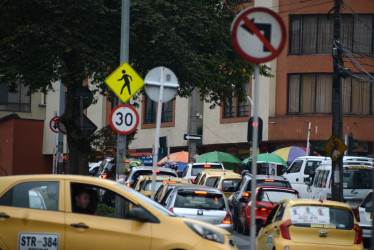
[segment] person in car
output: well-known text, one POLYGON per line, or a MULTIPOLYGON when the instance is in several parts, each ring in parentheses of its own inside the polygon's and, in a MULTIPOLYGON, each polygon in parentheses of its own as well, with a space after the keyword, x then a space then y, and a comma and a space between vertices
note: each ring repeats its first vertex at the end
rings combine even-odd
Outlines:
POLYGON ((90 203, 90 193, 88 190, 82 189, 83 190, 79 190, 74 196, 73 205, 73 209, 71 210, 75 213, 87 213, 87 214, 91 213, 88 208, 88 207, 90 203))

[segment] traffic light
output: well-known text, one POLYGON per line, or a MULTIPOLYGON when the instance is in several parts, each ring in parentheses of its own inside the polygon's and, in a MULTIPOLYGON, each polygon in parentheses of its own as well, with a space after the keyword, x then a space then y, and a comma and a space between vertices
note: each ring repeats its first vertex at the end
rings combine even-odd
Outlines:
POLYGON ((357 154, 354 151, 358 149, 358 140, 353 138, 353 134, 351 132, 350 135, 348 137, 348 155, 351 156, 357 154))
POLYGON ((166 156, 167 154, 167 147, 166 138, 168 137, 164 136, 161 136, 163 137, 159 137, 159 143, 160 147, 159 150, 160 150, 159 152, 162 157, 162 158, 166 156))
POLYGON ((97 127, 84 113, 84 109, 88 109, 86 108, 91 105, 93 101, 93 95, 91 91, 89 90, 87 86, 81 86, 77 88, 74 99, 74 108, 75 124, 81 129, 82 133, 85 137, 89 137, 95 130, 96 132, 97 127))
POLYGON ((250 144, 252 145, 253 131, 254 127, 258 126, 258 144, 259 146, 262 141, 262 136, 263 124, 263 120, 259 117, 258 116, 258 121, 256 124, 254 121, 254 117, 250 117, 248 121, 248 125, 247 140, 249 143, 250 144))

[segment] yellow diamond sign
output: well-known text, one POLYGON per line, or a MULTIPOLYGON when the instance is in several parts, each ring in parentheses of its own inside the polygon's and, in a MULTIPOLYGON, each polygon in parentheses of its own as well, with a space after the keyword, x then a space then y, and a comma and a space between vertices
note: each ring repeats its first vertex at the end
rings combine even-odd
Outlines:
POLYGON ((343 154, 347 147, 340 139, 338 136, 332 135, 326 143, 325 146, 325 150, 328 155, 329 155, 333 162, 337 161, 343 154))
POLYGON ((144 86, 144 81, 137 73, 129 64, 125 62, 109 75, 105 80, 105 82, 109 87, 117 96, 123 103, 127 102, 136 92, 144 86))

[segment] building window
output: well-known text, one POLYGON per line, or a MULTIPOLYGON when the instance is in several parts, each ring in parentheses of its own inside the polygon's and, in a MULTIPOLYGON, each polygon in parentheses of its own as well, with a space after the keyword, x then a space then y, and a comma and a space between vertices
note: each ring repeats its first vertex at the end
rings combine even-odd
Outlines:
POLYGON ((332 74, 290 74, 288 77, 288 113, 332 113, 332 74))
POLYGON ((145 96, 145 111, 144 120, 144 124, 151 124, 156 123, 156 103, 153 101, 147 96, 145 96))
POLYGON ((10 92, 9 89, 9 85, 6 83, 0 83, 0 110, 3 111, 29 112, 31 111, 31 98, 27 93, 30 87, 19 84, 18 85, 16 89, 15 92, 10 92))
MULTIPOLYGON (((144 114, 144 124, 155 124, 156 122, 157 105, 156 102, 152 101, 149 97, 145 95, 144 114)), ((174 101, 175 100, 171 100, 171 101, 164 103, 163 102, 162 109, 161 122, 164 123, 172 122, 173 121, 174 101)))
POLYGON ((343 113, 354 114, 373 114, 374 110, 373 98, 374 94, 374 90, 373 83, 366 81, 361 80, 357 78, 346 78, 342 80, 342 105, 343 113))
MULTIPOLYGON (((230 100, 228 97, 224 103, 223 110, 223 118, 229 118, 244 117, 248 117, 249 113, 249 108, 248 101, 246 100, 242 102, 239 102, 237 98, 231 98, 230 100)), ((249 84, 247 84, 246 86, 247 96, 249 93, 249 84)))
MULTIPOLYGON (((294 55, 309 54, 331 54, 333 34, 333 19, 331 15, 290 15, 290 54, 294 55)), ((355 15, 355 17, 351 15, 341 15, 341 30, 342 44, 348 49, 356 53, 374 53, 373 34, 373 27, 374 15, 355 15)))

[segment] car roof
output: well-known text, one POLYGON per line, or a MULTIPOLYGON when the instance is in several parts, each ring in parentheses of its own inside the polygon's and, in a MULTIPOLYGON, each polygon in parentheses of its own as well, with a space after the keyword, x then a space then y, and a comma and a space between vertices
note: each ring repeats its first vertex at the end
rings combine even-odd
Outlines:
MULTIPOLYGON (((183 182, 187 183, 187 180, 179 177, 176 177, 168 175, 156 175, 156 180, 163 180, 167 181, 165 180, 176 181, 185 181, 183 182)), ((142 175, 138 177, 140 178, 146 180, 151 180, 153 179, 153 175, 142 175)))
POLYGON ((290 188, 283 187, 269 186, 259 186, 261 187, 257 187, 257 192, 264 190, 275 190, 284 191, 297 192, 298 194, 298 190, 290 188))
POLYGON ((188 185, 184 186, 182 185, 180 186, 175 186, 174 189, 175 191, 184 190, 197 190, 206 191, 212 193, 222 193, 221 191, 215 188, 205 186, 197 185, 188 185))
POLYGON ((302 160, 306 159, 315 160, 323 160, 327 158, 328 158, 330 157, 322 156, 300 156, 296 158, 295 157, 294 161, 297 160, 302 160))
POLYGON ((224 164, 220 163, 214 162, 216 163, 210 162, 206 162, 204 163, 194 163, 190 164, 193 166, 202 165, 218 165, 222 166, 224 164))
POLYGON ((275 180, 284 181, 288 181, 285 177, 281 176, 277 176, 263 175, 257 175, 256 178, 256 180, 272 179, 275 180))
POLYGON ((292 206, 299 205, 321 205, 339 207, 345 208, 351 210, 350 206, 348 204, 341 202, 326 200, 320 200, 302 199, 285 199, 281 201, 278 203, 282 203, 285 202, 290 205, 292 206))
MULTIPOLYGON (((151 170, 152 172, 153 168, 154 167, 146 166, 135 166, 137 167, 133 167, 132 170, 134 172, 141 170, 151 170)), ((169 168, 159 167, 155 168, 160 171, 169 172, 175 172, 175 171, 169 168)))

